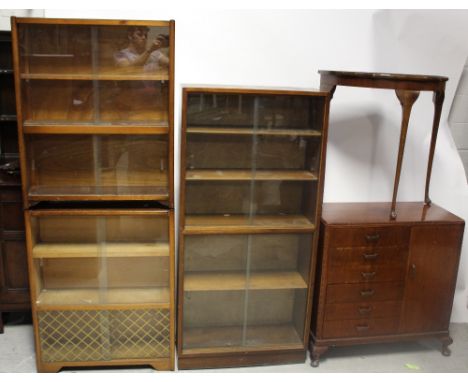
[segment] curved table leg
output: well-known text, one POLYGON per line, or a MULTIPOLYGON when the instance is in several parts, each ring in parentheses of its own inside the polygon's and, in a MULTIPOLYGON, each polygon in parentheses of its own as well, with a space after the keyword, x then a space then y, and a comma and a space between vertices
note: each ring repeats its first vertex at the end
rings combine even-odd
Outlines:
POLYGON ((426 178, 425 193, 425 203, 429 205, 431 204, 431 200, 429 196, 429 190, 432 168, 436 142, 441 115, 441 113, 445 95, 445 91, 438 91, 434 93, 433 99, 434 105, 434 116, 433 123, 431 140, 429 154, 427 174, 426 178))
POLYGON ((417 99, 419 95, 419 91, 403 90, 397 89, 395 91, 398 98, 402 107, 403 112, 402 117, 400 139, 397 164, 395 177, 393 194, 392 201, 390 219, 396 219, 396 201, 399 183, 402 164, 404 151, 409 120, 413 104, 417 99))

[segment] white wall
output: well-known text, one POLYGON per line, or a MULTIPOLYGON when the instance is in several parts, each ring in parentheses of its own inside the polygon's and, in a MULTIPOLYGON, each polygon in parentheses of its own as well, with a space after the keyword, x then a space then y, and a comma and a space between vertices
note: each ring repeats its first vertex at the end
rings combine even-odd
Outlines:
MULTIPOLYGON (((447 75, 449 79, 433 170, 431 196, 434 202, 468 220, 468 190, 462 164, 447 125, 447 117, 468 52, 468 11, 219 11, 166 9, 159 11, 69 11, 45 10, 45 17, 140 19, 176 19, 176 179, 178 179, 180 128, 180 86, 189 84, 230 85, 311 88, 319 85, 318 69, 355 70, 447 75)), ((401 109, 393 92, 363 89, 338 88, 332 103, 325 194, 325 201, 387 201, 391 199, 399 136, 401 109)), ((422 200, 423 196, 433 108, 430 94, 421 94, 411 117, 399 194, 399 200, 422 200)), ((463 249, 452 320, 456 322, 468 322, 468 236, 463 249)))

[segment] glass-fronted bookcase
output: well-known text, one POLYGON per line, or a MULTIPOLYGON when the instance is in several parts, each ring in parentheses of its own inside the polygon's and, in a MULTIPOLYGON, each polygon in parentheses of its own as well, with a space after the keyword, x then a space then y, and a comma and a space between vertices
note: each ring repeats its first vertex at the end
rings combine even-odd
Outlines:
POLYGON ((137 21, 13 18, 12 26, 21 169, 23 186, 32 303, 38 371, 55 371, 68 366, 150 365, 158 369, 174 369, 174 294, 173 157, 174 21, 137 21))
POLYGON ((318 233, 315 228, 319 221, 323 189, 323 180, 329 97, 329 93, 269 90, 186 88, 183 93, 180 220, 178 284, 178 368, 201 368, 299 362, 305 361, 318 233))

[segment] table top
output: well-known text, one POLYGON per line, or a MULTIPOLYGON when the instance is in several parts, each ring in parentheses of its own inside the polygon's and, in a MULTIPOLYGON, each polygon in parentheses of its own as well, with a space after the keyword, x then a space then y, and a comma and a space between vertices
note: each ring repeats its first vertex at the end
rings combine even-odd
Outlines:
POLYGON ((359 79, 365 79, 376 80, 380 79, 387 80, 409 81, 428 82, 446 82, 449 77, 430 75, 402 74, 394 73, 365 72, 343 71, 319 70, 318 72, 321 74, 327 74, 335 76, 359 79))

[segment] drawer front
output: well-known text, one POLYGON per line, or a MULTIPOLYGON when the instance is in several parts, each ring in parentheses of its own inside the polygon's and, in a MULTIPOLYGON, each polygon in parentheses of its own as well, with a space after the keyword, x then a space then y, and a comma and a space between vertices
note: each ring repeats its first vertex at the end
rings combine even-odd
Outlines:
POLYGON ((399 316, 401 309, 401 301, 387 301, 383 302, 373 302, 351 303, 347 303, 329 304, 325 306, 325 321, 335 320, 352 319, 375 318, 387 318, 399 316))
POLYGON ((403 286, 401 283, 391 282, 384 282, 380 283, 367 283, 345 284, 335 284, 327 286, 327 290, 326 303, 329 304, 335 303, 358 302, 380 301, 401 300, 403 295, 403 286))
POLYGON ((341 227, 330 228, 329 235, 329 241, 330 247, 369 247, 392 246, 398 246, 407 247, 409 242, 409 236, 410 232, 409 227, 395 226, 378 226, 376 227, 359 227, 355 228, 341 227))
POLYGON ((358 247, 354 248, 329 248, 329 254, 328 267, 342 267, 367 266, 393 266, 402 264, 406 264, 408 253, 408 249, 403 247, 383 247, 379 248, 358 247))
POLYGON ((391 318, 366 319, 348 320, 343 320, 329 321, 324 323, 323 332, 325 338, 354 337, 365 337, 396 333, 398 329, 399 321, 398 317, 391 318))
POLYGON ((364 265, 365 266, 355 266, 346 268, 344 267, 332 267, 328 268, 328 284, 347 283, 378 282, 404 281, 404 264, 391 267, 380 267, 364 265))

